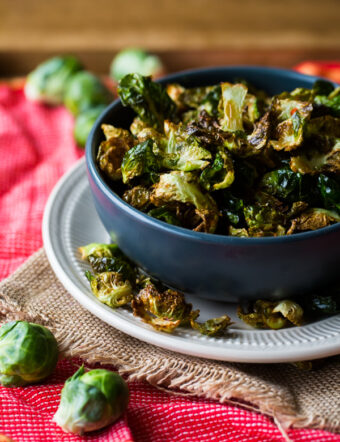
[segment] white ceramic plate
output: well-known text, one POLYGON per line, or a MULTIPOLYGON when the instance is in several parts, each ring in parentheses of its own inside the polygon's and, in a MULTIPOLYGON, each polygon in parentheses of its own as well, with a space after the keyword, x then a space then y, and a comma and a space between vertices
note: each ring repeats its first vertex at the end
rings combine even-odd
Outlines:
POLYGON ((340 315, 335 316, 300 327, 294 327, 276 331, 252 329, 238 320, 236 313, 236 305, 187 297, 194 307, 200 309, 202 321, 227 313, 235 322, 223 338, 211 338, 201 335, 196 331, 179 328, 171 335, 161 332, 157 332, 134 316, 129 310, 123 309, 114 310, 100 303, 90 291, 88 282, 83 273, 90 267, 80 259, 77 247, 92 242, 109 242, 110 238, 98 217, 94 207, 86 175, 85 161, 82 159, 61 179, 51 194, 45 209, 43 224, 43 237, 45 249, 50 263, 61 282, 74 298, 88 310, 112 326, 130 335, 147 342, 177 352, 216 360, 259 363, 286 362, 320 358, 340 353, 340 315))

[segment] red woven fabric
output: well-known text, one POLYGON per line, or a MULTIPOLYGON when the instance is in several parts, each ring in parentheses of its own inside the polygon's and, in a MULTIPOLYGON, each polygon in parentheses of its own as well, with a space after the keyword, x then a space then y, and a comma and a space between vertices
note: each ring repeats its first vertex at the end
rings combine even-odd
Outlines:
MULTIPOLYGON (((126 416, 110 427, 84 438, 63 433, 51 420, 57 408, 63 383, 77 369, 72 361, 62 361, 53 375, 43 383, 33 386, 12 389, 0 387, 0 432, 20 442, 80 441, 119 441, 154 442, 181 441, 186 442, 203 441, 283 441, 283 437, 272 421, 264 416, 232 406, 201 399, 178 397, 160 391, 144 383, 135 382, 129 383, 131 397, 126 416)), ((9 275, 35 251, 42 246, 41 227, 42 216, 47 197, 60 176, 83 154, 76 148, 72 136, 73 119, 63 107, 54 108, 26 102, 22 89, 15 90, 0 85, 0 245, 0 279, 9 275)), ((288 434, 292 441, 340 441, 340 437, 326 432, 311 430, 290 430, 288 434)))

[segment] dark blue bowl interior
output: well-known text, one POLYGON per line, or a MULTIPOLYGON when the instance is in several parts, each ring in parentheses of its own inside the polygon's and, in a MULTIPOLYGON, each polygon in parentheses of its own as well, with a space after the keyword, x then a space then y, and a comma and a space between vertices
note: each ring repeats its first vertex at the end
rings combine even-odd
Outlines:
MULTIPOLYGON (((240 238, 194 232, 186 229, 169 225, 146 215, 125 203, 105 182, 95 160, 99 144, 104 138, 100 127, 102 123, 112 124, 117 127, 129 128, 134 115, 133 111, 122 106, 119 100, 115 100, 103 113, 96 122, 87 141, 86 158, 90 185, 97 211, 103 223, 110 234, 126 254, 149 273, 176 288, 205 297, 222 300, 232 300, 249 297, 270 296, 280 298, 310 291, 315 288, 337 279, 337 264, 340 257, 340 223, 314 232, 301 233, 287 237, 253 238, 240 238), (166 256, 162 250, 167 250, 166 256)), ((181 72, 168 76, 158 81, 164 84, 177 82, 186 87, 192 87, 216 84, 225 81, 244 79, 258 88, 263 89, 272 95, 299 87, 311 87, 317 78, 282 69, 240 66, 242 67, 220 67, 181 72)))

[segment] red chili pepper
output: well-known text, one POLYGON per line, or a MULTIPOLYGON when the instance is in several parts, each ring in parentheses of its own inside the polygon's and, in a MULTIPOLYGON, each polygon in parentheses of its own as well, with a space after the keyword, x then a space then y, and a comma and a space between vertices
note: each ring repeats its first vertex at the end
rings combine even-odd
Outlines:
POLYGON ((297 108, 293 108, 290 112, 291 116, 292 115, 298 110, 297 108))

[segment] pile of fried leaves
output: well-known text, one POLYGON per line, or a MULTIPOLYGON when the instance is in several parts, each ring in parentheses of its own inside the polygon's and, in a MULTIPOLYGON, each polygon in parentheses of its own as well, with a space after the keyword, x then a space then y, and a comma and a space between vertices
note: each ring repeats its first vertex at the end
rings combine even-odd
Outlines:
POLYGON ((300 88, 271 97, 244 81, 187 89, 178 84, 170 84, 166 87, 138 74, 129 74, 120 81, 118 91, 123 105, 131 108, 137 114, 128 130, 108 125, 102 125, 105 139, 98 148, 97 163, 109 185, 129 204, 153 217, 171 224, 202 232, 245 237, 277 236, 318 229, 340 221, 340 89, 325 81, 317 81, 312 89, 300 88))
MULTIPOLYGON (((133 262, 129 260, 115 244, 108 244, 92 243, 79 248, 82 259, 87 260, 90 264, 94 273, 86 272, 93 293, 99 301, 113 308, 128 306, 132 308, 133 314, 152 326, 156 330, 170 333, 179 326, 190 327, 207 336, 218 336, 224 333, 231 323, 231 319, 226 315, 208 320, 202 323, 197 321, 199 310, 193 310, 192 305, 186 302, 184 294, 166 287, 159 281, 152 279, 144 274, 133 262)), ((240 307, 238 313, 241 320, 254 327, 263 328, 278 329, 292 325, 301 325, 309 320, 336 313, 340 313, 340 291, 326 296, 310 295, 304 299, 276 301, 257 300, 255 303, 248 305, 246 311, 240 307)))

